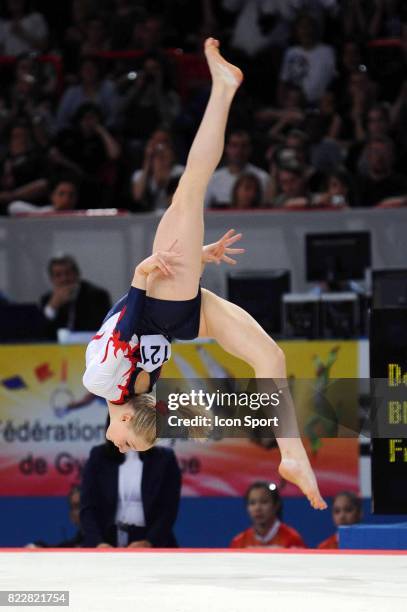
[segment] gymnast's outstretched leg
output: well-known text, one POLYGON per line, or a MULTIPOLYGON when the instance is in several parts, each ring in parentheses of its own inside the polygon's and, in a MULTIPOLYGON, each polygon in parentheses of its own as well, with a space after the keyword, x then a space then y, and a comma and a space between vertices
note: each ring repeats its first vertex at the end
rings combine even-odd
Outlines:
POLYGON ((170 206, 163 216, 157 229, 152 252, 167 251, 176 240, 176 250, 182 255, 171 277, 164 277, 158 270, 149 275, 147 285, 147 295, 154 298, 178 301, 192 299, 197 295, 201 270, 201 263, 204 229, 203 217, 205 192, 209 181, 221 158, 223 152, 225 132, 229 109, 235 93, 241 82, 243 76, 240 70, 223 59, 219 52, 219 42, 210 37, 205 43, 205 52, 212 78, 212 89, 205 113, 192 145, 187 161, 186 168, 170 206))
POLYGON ((275 430, 276 437, 282 457, 279 470, 282 477, 297 485, 308 498, 312 506, 317 509, 323 509, 327 507, 320 494, 316 480, 298 431, 295 410, 286 379, 286 370, 284 353, 255 320, 244 309, 202 288, 202 295, 200 335, 214 338, 225 350, 249 363, 254 368, 258 389, 266 392, 272 388, 282 390, 282 400, 279 409, 279 417, 282 427, 275 430))

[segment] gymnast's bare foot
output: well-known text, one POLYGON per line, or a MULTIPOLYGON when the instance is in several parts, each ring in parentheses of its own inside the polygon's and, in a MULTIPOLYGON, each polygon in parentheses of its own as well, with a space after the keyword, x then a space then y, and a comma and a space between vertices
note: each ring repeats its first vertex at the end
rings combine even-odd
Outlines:
POLYGON ((239 68, 227 62, 221 55, 219 51, 219 41, 213 38, 208 38, 205 42, 205 53, 208 63, 214 85, 220 84, 234 92, 240 85, 243 79, 243 73, 239 68))
POLYGON ((304 450, 294 455, 289 454, 283 457, 279 467, 279 473, 284 479, 298 486, 309 500, 313 508, 322 510, 327 508, 327 505, 320 494, 317 482, 314 473, 304 450))

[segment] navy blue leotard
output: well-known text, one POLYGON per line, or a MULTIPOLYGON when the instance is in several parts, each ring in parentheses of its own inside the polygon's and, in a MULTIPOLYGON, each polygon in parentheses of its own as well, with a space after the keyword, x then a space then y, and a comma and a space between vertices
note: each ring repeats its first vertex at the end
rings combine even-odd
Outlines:
POLYGON ((171 357, 171 340, 176 339, 192 339, 197 337, 199 329, 201 294, 200 287, 196 297, 190 300, 180 301, 164 300, 148 297, 143 290, 131 287, 128 293, 119 300, 108 313, 100 329, 88 345, 86 353, 86 369, 83 379, 85 387, 93 393, 104 398, 113 403, 124 404, 134 393, 135 380, 141 371, 149 372, 150 381, 149 392, 160 376, 162 365, 171 357))

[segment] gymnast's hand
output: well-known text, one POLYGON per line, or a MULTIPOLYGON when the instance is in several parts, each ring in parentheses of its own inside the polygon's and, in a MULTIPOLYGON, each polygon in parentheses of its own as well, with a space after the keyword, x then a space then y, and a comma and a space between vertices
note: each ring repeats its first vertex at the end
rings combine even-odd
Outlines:
POLYGON ((234 229, 231 229, 223 235, 217 242, 203 246, 202 253, 202 263, 208 263, 212 262, 218 265, 223 261, 231 265, 235 265, 237 261, 227 255, 237 255, 245 252, 245 248, 230 248, 230 246, 242 238, 242 233, 236 234, 234 229))
POLYGON ((173 266, 176 264, 177 260, 182 254, 174 249, 177 242, 176 239, 167 251, 158 251, 141 262, 136 268, 135 273, 146 277, 154 270, 158 269, 164 276, 168 277, 173 274, 173 266))
POLYGON ((145 548, 152 547, 152 545, 149 541, 145 540, 142 540, 138 541, 134 541, 129 543, 127 547, 130 548, 145 548))

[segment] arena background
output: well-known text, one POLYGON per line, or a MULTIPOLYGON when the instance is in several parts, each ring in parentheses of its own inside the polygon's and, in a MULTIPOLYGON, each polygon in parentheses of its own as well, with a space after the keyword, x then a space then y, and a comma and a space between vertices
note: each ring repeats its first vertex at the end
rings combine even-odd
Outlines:
MULTIPOLYGON (((25 10, 41 13, 46 25, 39 48, 12 50, 2 28, 0 68, 5 90, 1 99, 0 292, 12 303, 35 303, 50 288, 46 268, 51 255, 68 251, 78 260, 83 277, 109 290, 114 301, 125 292, 135 264, 148 254, 161 209, 150 201, 135 201, 131 188, 133 173, 142 166, 146 145, 154 129, 164 126, 173 132, 176 161, 182 165, 207 97, 207 73, 201 51, 202 39, 209 33, 219 36, 228 57, 242 58, 235 46, 239 14, 230 10, 234 2, 164 2, 31 2, 25 10), (84 160, 79 145, 70 149, 60 133, 67 127, 61 121, 63 92, 79 83, 82 58, 97 56, 105 81, 110 81, 123 99, 149 53, 171 66, 165 93, 167 102, 176 100, 173 116, 157 117, 145 132, 136 114, 103 116, 102 127, 114 137, 121 151, 94 164, 94 151, 84 160), (20 199, 39 207, 50 202, 52 182, 60 173, 78 186, 78 200, 72 209, 13 216, 9 204, 20 199), (30 146, 17 153, 11 148, 10 134, 23 124, 30 146), (134 32, 125 30, 121 4, 129 6, 134 32), (29 193, 23 189, 35 179, 39 181, 29 193), (17 168, 20 162, 25 164, 23 177, 17 168), (127 38, 119 39, 124 27, 127 38)), ((347 202, 326 197, 321 204, 311 206, 310 190, 328 195, 326 177, 340 165, 345 165, 354 184, 364 181, 366 146, 375 138, 395 148, 392 172, 405 177, 407 155, 405 66, 406 10, 403 2, 371 3, 287 2, 287 12, 271 11, 273 20, 254 24, 270 35, 276 24, 281 27, 272 43, 243 58, 248 80, 238 97, 229 127, 247 130, 252 138, 251 161, 275 179, 274 173, 291 170, 323 175, 318 184, 302 188, 308 203, 290 208, 276 205, 278 195, 262 206, 239 211, 230 201, 223 209, 208 205, 206 241, 212 241, 232 226, 243 233, 246 252, 237 269, 251 271, 290 270, 292 292, 307 292, 316 288, 306 281, 305 236, 309 232, 370 231, 372 251, 371 269, 403 268, 407 254, 405 235, 407 189, 388 187, 379 200, 369 203, 358 197, 357 188, 347 202), (316 98, 297 101, 299 108, 286 108, 277 88, 285 52, 294 42, 295 19, 306 9, 318 25, 321 42, 333 48, 335 72, 316 98), (306 159, 285 167, 276 152, 297 149, 286 144, 291 130, 306 132, 306 159), (370 111, 382 106, 382 128, 371 127, 370 111), (275 116, 271 122, 264 124, 260 113, 269 108, 288 114, 275 116), (282 119, 286 127, 272 131, 282 119), (334 100, 323 99, 325 93, 332 93, 334 100), (315 130, 314 117, 323 118, 315 130), (333 130, 339 117, 342 128, 333 130)), ((2 511, 8 519, 0 524, 0 546, 22 546, 35 539, 55 542, 71 535, 65 492, 77 481, 79 463, 85 459, 92 442, 100 442, 106 409, 97 400, 75 414, 79 427, 90 424, 81 443, 44 442, 41 426, 63 427, 64 420, 56 418, 53 409, 84 393, 81 383, 85 345, 18 344, 0 346, 0 490, 2 511), (69 454, 58 458, 59 471, 53 467, 60 452, 69 454)), ((228 458, 218 470, 209 449, 178 444, 174 447, 184 472, 184 490, 176 530, 181 547, 227 547, 231 537, 248 525, 242 496, 250 478, 275 477, 276 451, 244 450, 246 475, 242 474, 238 442, 228 443, 228 458), (196 457, 201 467, 196 475, 196 457)), ((330 502, 335 491, 345 488, 360 492, 364 499, 364 522, 398 522, 401 517, 371 515, 368 447, 356 439, 326 441, 315 461, 323 492, 330 502)), ((330 373, 334 377, 369 377, 366 307, 357 333, 350 339, 287 340, 282 333, 279 339, 287 354, 289 375, 313 377, 312 355, 325 359, 332 347, 339 344, 339 356, 330 373)), ((284 520, 299 530, 309 546, 314 546, 333 532, 330 513, 315 513, 293 487, 284 491, 284 520)), ((182 362, 205 373, 194 345, 177 345, 166 376, 183 376, 182 362)), ((227 295, 227 268, 207 266, 203 284, 221 295, 227 295)), ((244 367, 211 344, 202 346, 222 365, 232 369, 235 375, 246 375, 244 367)), ((290 77, 294 86, 305 76, 294 70, 290 77)), ((9 17, 6 5, 2 6, 2 27, 9 17)), ((371 282, 367 273, 365 293, 371 295, 371 282)))

